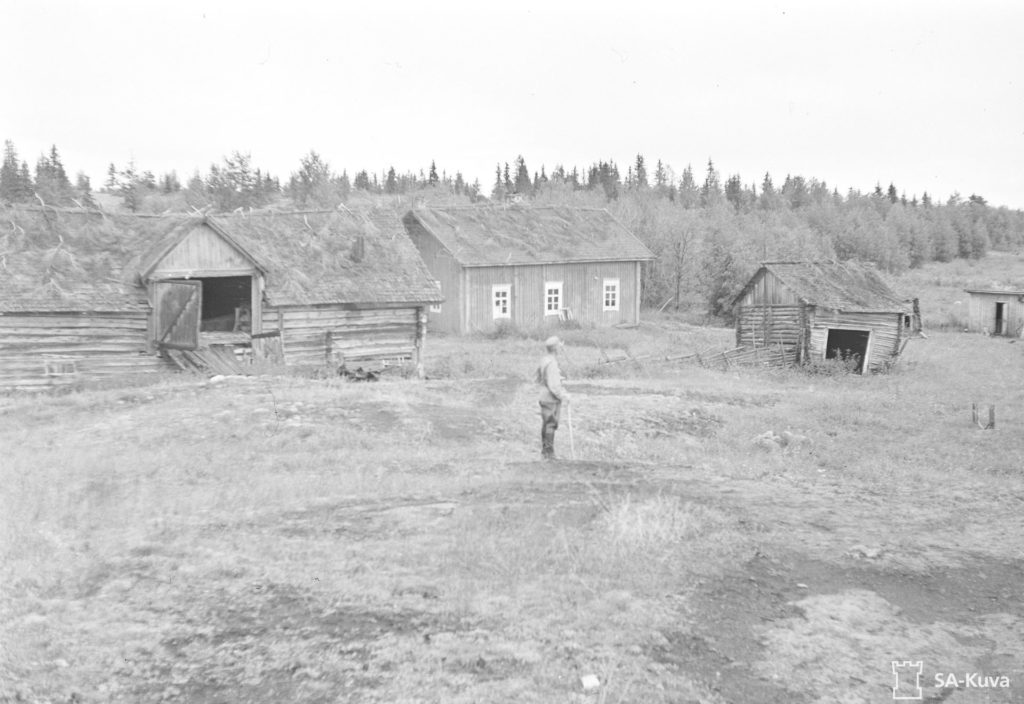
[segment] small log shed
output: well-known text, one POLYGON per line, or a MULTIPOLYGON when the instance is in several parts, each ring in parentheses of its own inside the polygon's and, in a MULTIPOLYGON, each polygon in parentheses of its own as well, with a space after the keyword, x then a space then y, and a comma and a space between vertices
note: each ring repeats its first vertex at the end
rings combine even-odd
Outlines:
POLYGON ((782 347, 786 352, 788 360, 800 363, 837 358, 859 360, 859 372, 884 369, 898 358, 910 338, 920 331, 920 315, 914 303, 899 299, 873 267, 852 262, 765 262, 756 272, 733 302, 737 345, 743 347, 782 347))

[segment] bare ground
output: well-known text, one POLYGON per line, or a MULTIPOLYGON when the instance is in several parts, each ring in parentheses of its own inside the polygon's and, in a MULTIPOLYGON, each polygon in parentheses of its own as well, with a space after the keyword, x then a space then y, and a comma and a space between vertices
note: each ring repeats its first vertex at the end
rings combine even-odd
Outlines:
MULTIPOLYGON (((891 702, 894 660, 923 660, 925 701, 1024 702, 1024 556, 1019 424, 1011 414, 997 436, 962 426, 963 402, 892 391, 905 379, 831 382, 703 374, 668 384, 662 378, 594 379, 576 383, 575 459, 543 464, 534 458, 533 390, 520 376, 357 387, 263 379, 207 384, 180 381, 156 387, 37 401, 8 398, 2 409, 12 466, 3 477, 20 504, 7 502, 5 566, 0 647, 0 701, 103 702, 454 701, 891 702), (935 687, 935 673, 1006 675, 1009 688, 935 687), (761 431, 786 427, 807 441, 769 452, 750 442, 761 431), (876 415, 888 434, 856 409, 878 397, 889 404, 876 415), (829 394, 854 411, 830 418, 829 394), (602 686, 585 692, 579 677, 596 674, 602 686), (931 414, 931 428, 911 422, 912 412, 931 414)), ((568 455, 565 427, 558 448, 568 455)))

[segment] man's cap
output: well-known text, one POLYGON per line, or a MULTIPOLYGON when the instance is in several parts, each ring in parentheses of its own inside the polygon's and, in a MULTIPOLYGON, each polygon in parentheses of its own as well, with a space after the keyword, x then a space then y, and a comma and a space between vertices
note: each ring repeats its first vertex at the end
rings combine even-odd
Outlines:
POLYGON ((563 343, 558 336, 550 336, 545 342, 545 346, 550 349, 556 348, 563 343))

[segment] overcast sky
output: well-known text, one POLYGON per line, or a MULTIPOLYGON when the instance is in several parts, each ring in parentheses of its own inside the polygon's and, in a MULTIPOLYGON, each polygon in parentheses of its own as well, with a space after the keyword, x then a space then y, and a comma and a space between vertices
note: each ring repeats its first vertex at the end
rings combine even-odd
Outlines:
POLYGON ((426 170, 433 158, 440 169, 479 179, 489 194, 496 164, 523 155, 531 172, 558 164, 583 168, 600 159, 617 161, 623 174, 639 152, 651 168, 659 158, 679 173, 690 163, 700 179, 710 156, 724 178, 737 173, 748 183, 795 174, 865 191, 893 183, 909 197, 925 191, 942 200, 955 191, 981 194, 994 204, 1024 209, 1024 2, 928 2, 596 2, 473 2, 205 2, 68 2, 3 0, 1 139, 11 139, 29 166, 55 143, 69 172, 85 171, 99 188, 109 162, 161 173, 175 169, 183 180, 235 150, 251 153, 254 164, 286 180, 304 154, 316 149, 336 171, 426 170))

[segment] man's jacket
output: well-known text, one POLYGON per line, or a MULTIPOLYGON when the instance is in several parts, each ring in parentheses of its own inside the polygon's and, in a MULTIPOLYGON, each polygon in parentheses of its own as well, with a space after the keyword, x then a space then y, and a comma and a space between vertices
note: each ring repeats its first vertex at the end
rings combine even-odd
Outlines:
POLYGON ((537 371, 537 380, 542 386, 539 399, 541 403, 551 403, 560 402, 566 399, 568 395, 562 384, 562 376, 557 359, 554 355, 548 354, 543 357, 537 371))

